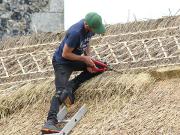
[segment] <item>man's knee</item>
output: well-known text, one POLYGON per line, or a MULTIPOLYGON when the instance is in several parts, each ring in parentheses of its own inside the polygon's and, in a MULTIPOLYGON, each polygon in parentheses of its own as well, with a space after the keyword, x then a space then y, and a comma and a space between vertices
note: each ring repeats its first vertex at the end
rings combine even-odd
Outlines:
POLYGON ((59 102, 63 103, 68 106, 74 104, 74 102, 75 98, 73 93, 69 91, 65 90, 63 91, 58 91, 55 93, 55 97, 58 98, 59 102))

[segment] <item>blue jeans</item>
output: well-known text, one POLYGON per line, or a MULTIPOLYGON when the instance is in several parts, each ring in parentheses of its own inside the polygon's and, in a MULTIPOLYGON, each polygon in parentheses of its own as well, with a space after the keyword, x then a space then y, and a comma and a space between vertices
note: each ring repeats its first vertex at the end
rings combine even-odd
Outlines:
POLYGON ((87 71, 87 65, 84 63, 79 61, 75 61, 72 65, 65 65, 57 63, 53 58, 52 65, 53 63, 53 65, 55 77, 55 84, 56 90, 55 94, 52 98, 49 113, 48 111, 48 115, 47 120, 53 120, 55 124, 56 123, 58 122, 57 119, 57 114, 59 111, 59 107, 62 103, 61 99, 60 98, 62 92, 66 90, 67 91, 68 91, 74 95, 74 93, 80 85, 81 84, 87 80, 91 79, 92 77, 96 76, 101 73, 91 73, 87 71), (80 74, 73 79, 69 81, 70 75, 71 75, 73 71, 82 71, 80 74))

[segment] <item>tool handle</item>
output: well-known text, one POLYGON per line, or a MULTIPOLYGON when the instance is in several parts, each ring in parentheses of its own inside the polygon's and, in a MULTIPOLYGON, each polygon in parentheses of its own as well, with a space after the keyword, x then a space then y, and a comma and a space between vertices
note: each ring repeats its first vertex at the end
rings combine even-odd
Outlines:
POLYGON ((93 67, 92 70, 96 72, 103 72, 107 70, 107 68, 101 68, 93 67))
POLYGON ((92 67, 92 70, 96 72, 103 72, 107 70, 107 65, 104 63, 100 61, 97 60, 92 60, 94 63, 96 65, 95 67, 92 67), (96 67, 96 66, 98 66, 96 67))
POLYGON ((92 60, 96 66, 97 65, 98 65, 102 67, 106 67, 107 69, 107 65, 104 63, 100 61, 96 60, 92 60))

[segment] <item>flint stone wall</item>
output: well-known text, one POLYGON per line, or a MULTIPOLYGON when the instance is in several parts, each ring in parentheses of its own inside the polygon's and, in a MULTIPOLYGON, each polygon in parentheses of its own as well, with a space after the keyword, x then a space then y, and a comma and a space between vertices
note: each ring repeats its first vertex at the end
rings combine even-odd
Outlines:
POLYGON ((34 32, 58 32, 63 30, 64 28, 64 1, 62 0, 0 0, 0 40, 4 37, 30 34, 34 32))

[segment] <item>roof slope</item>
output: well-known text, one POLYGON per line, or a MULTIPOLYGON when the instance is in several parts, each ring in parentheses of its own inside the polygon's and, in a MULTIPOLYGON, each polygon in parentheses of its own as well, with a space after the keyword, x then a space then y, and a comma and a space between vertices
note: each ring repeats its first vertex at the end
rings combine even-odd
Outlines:
MULTIPOLYGON (((76 103, 69 109, 72 114, 81 104, 86 103, 88 107, 88 112, 86 116, 72 132, 73 135, 116 134, 158 134, 162 133, 167 134, 179 134, 178 122, 180 121, 179 116, 178 107, 180 103, 178 97, 179 79, 163 80, 158 81, 151 75, 151 71, 143 69, 156 68, 162 66, 179 65, 180 61, 178 52, 180 40, 179 16, 174 17, 170 17, 153 20, 108 26, 106 35, 102 36, 97 36, 91 41, 92 49, 94 58, 106 60, 109 63, 116 69, 127 72, 125 74, 117 73, 110 71, 106 72, 99 76, 90 80, 82 85, 78 90, 76 94, 76 103), (133 69, 142 69, 142 72, 130 73, 133 69)), ((4 135, 38 134, 46 118, 51 98, 54 92, 54 88, 53 73, 51 63, 51 58, 54 50, 57 46, 60 39, 63 37, 64 33, 56 35, 49 33, 24 37, 18 37, 0 42, 1 49, 0 54, 0 104, 0 129, 4 135)))
MULTIPOLYGON (((81 128, 75 128, 75 131, 71 134, 78 134, 97 133, 102 129, 102 122, 108 117, 112 119, 116 120, 115 116, 126 104, 133 97, 135 97, 144 91, 149 85, 154 83, 154 79, 150 75, 142 73, 140 74, 130 74, 120 75, 109 72, 104 73, 95 78, 90 80, 81 86, 78 90, 76 94, 76 103, 72 106, 71 111, 72 112, 83 104, 87 104, 88 108, 88 112, 86 116, 80 123, 81 128)), ((54 87, 53 80, 47 80, 45 81, 40 81, 35 83, 30 83, 26 84, 17 90, 17 91, 6 96, 6 98, 0 98, 0 101, 3 105, 5 107, 4 112, 12 112, 13 114, 0 120, 1 126, 0 124, 1 133, 6 134, 14 134, 18 135, 25 134, 38 134, 46 118, 49 107, 50 98, 54 92, 54 87)), ((113 121, 110 122, 114 123, 113 121)))

